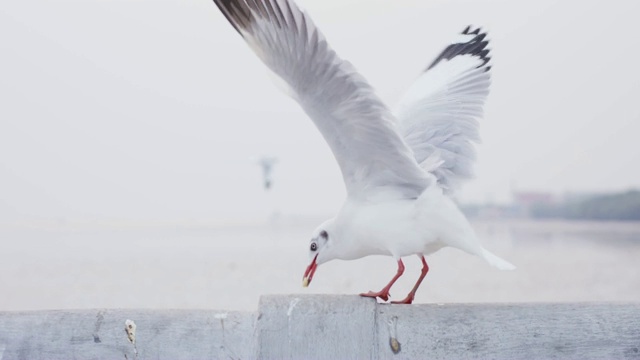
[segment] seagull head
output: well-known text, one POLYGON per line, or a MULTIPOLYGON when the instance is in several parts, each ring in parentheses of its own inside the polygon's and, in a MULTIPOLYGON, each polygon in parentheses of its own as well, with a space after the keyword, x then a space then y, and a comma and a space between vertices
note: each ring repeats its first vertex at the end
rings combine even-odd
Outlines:
POLYGON ((303 280, 303 286, 306 287, 310 284, 318 265, 335 258, 332 254, 332 247, 333 239, 332 235, 334 227, 334 220, 331 219, 326 221, 315 230, 309 244, 309 255, 311 262, 304 273, 303 280))

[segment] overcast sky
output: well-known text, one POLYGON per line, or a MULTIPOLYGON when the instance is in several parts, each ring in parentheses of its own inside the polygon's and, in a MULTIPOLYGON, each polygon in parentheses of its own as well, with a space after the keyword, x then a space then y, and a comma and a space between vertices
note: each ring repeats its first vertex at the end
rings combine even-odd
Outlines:
MULTIPOLYGON (((258 60, 210 0, 3 0, 0 6, 0 223, 39 219, 155 221, 217 221, 255 217, 276 209, 288 214, 332 214, 339 206, 345 193, 337 164, 319 132, 294 102, 279 92, 258 60), (261 173, 254 160, 263 155, 278 157, 272 194, 265 194, 261 187, 261 173)), ((640 2, 624 0, 449 1, 441 0, 300 0, 340 56, 351 61, 391 105, 434 56, 468 24, 482 25, 490 31, 493 55, 493 84, 481 125, 482 145, 478 147, 477 178, 467 184, 459 196, 462 201, 507 201, 512 188, 523 190, 576 191, 622 190, 640 186, 640 71, 640 38, 637 27, 640 2)))

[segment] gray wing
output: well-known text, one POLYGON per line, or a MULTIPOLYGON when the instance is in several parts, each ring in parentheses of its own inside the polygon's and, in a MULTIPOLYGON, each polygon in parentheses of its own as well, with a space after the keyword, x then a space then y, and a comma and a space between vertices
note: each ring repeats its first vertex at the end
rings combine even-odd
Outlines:
POLYGON ((420 168, 411 149, 402 138, 393 115, 377 96, 372 88, 360 74, 347 62, 340 59, 330 47, 309 17, 290 0, 213 0, 220 10, 263 62, 286 83, 290 94, 302 107, 311 118, 328 143, 340 167, 349 197, 368 199, 382 192, 392 197, 417 197, 429 183, 430 175, 420 168))
POLYGON ((416 81, 401 99, 395 113, 400 123, 404 138, 414 152, 418 163, 426 170, 434 174, 446 192, 451 193, 465 180, 473 176, 472 166, 475 159, 474 142, 479 142, 478 121, 483 115, 483 106, 489 92, 490 78, 489 53, 487 35, 478 29, 471 31, 469 27, 459 35, 459 39, 447 47, 442 52, 416 81))

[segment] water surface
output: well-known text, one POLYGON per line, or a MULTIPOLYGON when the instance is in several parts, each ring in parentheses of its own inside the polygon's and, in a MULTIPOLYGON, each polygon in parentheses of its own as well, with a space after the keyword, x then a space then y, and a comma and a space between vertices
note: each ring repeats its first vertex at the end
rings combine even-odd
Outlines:
MULTIPOLYGON (((290 220, 230 226, 126 226, 68 225, 0 227, 0 310, 66 309, 87 308, 203 308, 237 310, 255 310, 260 294, 305 293, 353 294, 382 288, 395 273, 396 265, 391 257, 376 256, 354 261, 334 261, 320 266, 310 288, 301 288, 302 273, 308 264, 307 247, 310 233, 322 219, 290 220)), ((453 249, 445 249, 427 258, 431 269, 417 294, 416 303, 483 302, 560 302, 593 301, 640 301, 640 223, 620 223, 492 220, 474 222, 474 226, 487 248, 518 266, 516 271, 498 271, 477 258, 453 249)), ((394 298, 403 298, 419 275, 420 263, 416 256, 405 259, 406 271, 391 292, 394 298)))

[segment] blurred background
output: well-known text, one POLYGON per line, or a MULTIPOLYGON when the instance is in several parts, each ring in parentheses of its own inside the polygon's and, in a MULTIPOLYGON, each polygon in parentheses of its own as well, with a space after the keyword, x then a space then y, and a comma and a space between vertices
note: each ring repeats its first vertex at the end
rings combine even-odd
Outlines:
MULTIPOLYGON (((0 289, 0 310, 76 308, 186 308, 255 309, 261 294, 310 292, 353 293, 380 289, 396 271, 391 258, 374 257, 348 262, 335 261, 321 266, 309 290, 300 288, 309 238, 314 227, 337 211, 345 195, 339 169, 326 143, 300 108, 274 86, 266 70, 210 0, 30 0, 4 0, 0 6, 0 289)), ((493 57, 493 84, 481 124, 482 144, 478 146, 476 177, 456 196, 487 248, 518 266, 515 272, 501 272, 462 252, 446 249, 429 257, 431 271, 417 295, 420 302, 640 301, 640 186, 640 106, 640 55, 636 24, 640 3, 628 1, 570 0, 299 0, 342 58, 350 60, 391 105, 433 58, 470 23, 489 30, 493 57)), ((408 270, 391 294, 402 299, 419 274, 418 258, 406 260, 408 270)))

